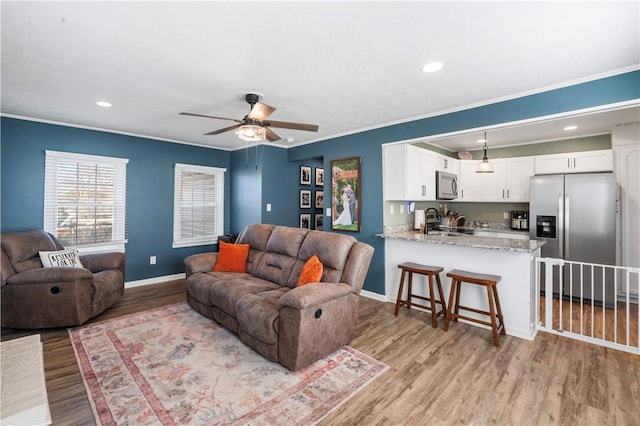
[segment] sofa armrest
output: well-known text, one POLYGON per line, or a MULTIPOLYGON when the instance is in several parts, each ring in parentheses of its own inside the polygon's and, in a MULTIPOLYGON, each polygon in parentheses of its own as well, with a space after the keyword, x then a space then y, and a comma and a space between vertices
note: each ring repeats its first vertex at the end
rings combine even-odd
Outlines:
POLYGON ((111 252, 107 253, 100 253, 81 255, 80 260, 84 267, 94 273, 95 273, 111 269, 117 269, 122 271, 124 276, 125 260, 125 254, 120 252, 111 252))
POLYGON ((68 282, 78 281, 86 279, 93 280, 93 276, 91 272, 85 268, 69 267, 54 267, 50 268, 40 268, 13 274, 7 281, 9 285, 32 284, 42 284, 68 282))
POLYGON ((189 277, 191 274, 199 272, 208 272, 212 271, 218 257, 218 253, 213 252, 204 253, 196 254, 187 257, 184 259, 186 276, 189 277))
POLYGON ((278 303, 279 308, 286 306, 301 310, 316 306, 331 300, 342 297, 346 295, 354 293, 354 289, 350 285, 343 283, 328 283, 323 282, 319 283, 312 283, 301 286, 292 289, 279 298, 278 303))

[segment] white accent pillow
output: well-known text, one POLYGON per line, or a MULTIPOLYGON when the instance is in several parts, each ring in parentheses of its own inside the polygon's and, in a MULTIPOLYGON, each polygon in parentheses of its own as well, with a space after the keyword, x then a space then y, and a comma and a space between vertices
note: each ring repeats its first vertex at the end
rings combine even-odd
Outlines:
POLYGON ((39 255, 44 268, 53 267, 77 267, 84 268, 80 261, 78 251, 73 249, 68 250, 52 251, 40 251, 39 255))

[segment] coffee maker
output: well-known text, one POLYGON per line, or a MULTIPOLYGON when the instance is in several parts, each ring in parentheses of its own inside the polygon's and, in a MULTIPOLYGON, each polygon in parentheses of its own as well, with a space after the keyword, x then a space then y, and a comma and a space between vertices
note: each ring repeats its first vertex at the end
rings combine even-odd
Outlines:
POLYGON ((529 215, 529 211, 511 211, 511 216, 510 225, 511 229, 518 230, 529 230, 529 221, 528 219, 529 215))

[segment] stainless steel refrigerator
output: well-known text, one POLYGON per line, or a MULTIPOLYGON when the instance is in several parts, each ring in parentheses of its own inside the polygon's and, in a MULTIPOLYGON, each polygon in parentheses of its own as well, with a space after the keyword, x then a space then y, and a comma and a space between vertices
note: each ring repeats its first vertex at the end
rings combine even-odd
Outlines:
MULTIPOLYGON (((530 238, 546 241, 541 250, 541 256, 581 262, 610 265, 615 265, 616 257, 616 183, 613 173, 591 173, 585 174, 543 175, 530 177, 530 238)), ((565 298, 590 300, 610 306, 614 303, 613 272, 601 267, 586 267, 582 265, 575 265, 570 268, 566 266, 563 271, 563 282, 559 283, 559 277, 554 277, 554 295, 565 298)))

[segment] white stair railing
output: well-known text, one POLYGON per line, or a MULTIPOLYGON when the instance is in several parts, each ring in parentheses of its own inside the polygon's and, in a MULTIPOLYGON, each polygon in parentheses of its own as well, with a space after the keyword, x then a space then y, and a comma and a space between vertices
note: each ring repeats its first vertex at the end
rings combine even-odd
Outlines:
POLYGON ((554 258, 536 258, 536 294, 543 292, 544 296, 536 297, 537 329, 547 332, 640 355, 640 328, 637 323, 640 313, 640 305, 638 301, 638 284, 640 276, 640 268, 625 267, 570 261, 554 258))

